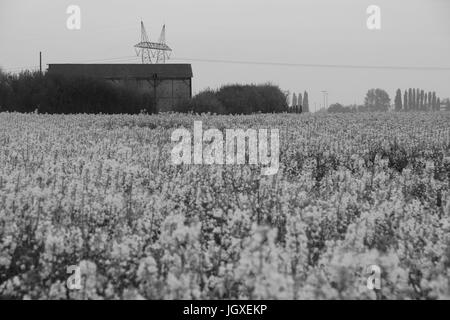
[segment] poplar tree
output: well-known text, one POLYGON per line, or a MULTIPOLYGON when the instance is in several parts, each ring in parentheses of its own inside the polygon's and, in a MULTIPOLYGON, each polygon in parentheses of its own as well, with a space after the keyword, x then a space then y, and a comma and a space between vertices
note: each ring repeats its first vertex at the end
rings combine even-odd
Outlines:
POLYGON ((401 111, 402 109, 402 96, 401 91, 399 88, 396 93, 395 102, 395 110, 397 111, 401 111))
POLYGON ((308 94, 307 91, 305 91, 303 97, 303 105, 302 103, 303 108, 303 112, 308 112, 310 111, 309 106, 308 94))
POLYGON ((417 88, 416 91, 416 110, 420 110, 420 89, 417 88))
POLYGON ((413 97, 412 90, 410 87, 408 90, 408 109, 411 110, 413 109, 413 97))
POLYGON ((404 111, 408 111, 408 93, 405 89, 404 96, 403 105, 403 109, 404 111))
POLYGON ((303 101, 302 95, 300 92, 298 95, 298 103, 299 111, 302 112, 302 111, 303 105, 302 107, 303 101))
POLYGON ((428 100, 428 96, 426 92, 424 95, 424 108, 425 110, 429 110, 428 100))
POLYGON ((421 110, 425 110, 424 103, 424 98, 425 94, 424 90, 421 90, 420 95, 420 108, 421 110))
POLYGON ((430 92, 428 92, 428 110, 433 110, 432 97, 432 93, 430 92))
POLYGON ((436 92, 433 92, 432 95, 432 109, 433 111, 437 111, 437 103, 436 96, 436 92))

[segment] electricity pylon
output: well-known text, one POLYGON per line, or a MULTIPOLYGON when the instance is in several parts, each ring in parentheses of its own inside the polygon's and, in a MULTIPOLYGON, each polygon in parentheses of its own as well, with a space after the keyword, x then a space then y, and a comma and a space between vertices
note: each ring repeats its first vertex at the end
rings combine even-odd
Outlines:
POLYGON ((142 63, 165 63, 166 59, 170 59, 170 54, 173 50, 166 44, 165 35, 165 24, 163 27, 161 32, 160 37, 158 42, 151 42, 148 36, 143 22, 141 20, 141 41, 134 46, 137 56, 140 56, 142 63))

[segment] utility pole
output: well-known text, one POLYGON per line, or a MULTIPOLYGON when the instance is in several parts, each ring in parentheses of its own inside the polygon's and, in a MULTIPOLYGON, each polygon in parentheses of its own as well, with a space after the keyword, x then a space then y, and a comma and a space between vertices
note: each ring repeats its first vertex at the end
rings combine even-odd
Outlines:
POLYGON ((40 71, 41 76, 42 74, 42 52, 39 52, 39 59, 40 71))

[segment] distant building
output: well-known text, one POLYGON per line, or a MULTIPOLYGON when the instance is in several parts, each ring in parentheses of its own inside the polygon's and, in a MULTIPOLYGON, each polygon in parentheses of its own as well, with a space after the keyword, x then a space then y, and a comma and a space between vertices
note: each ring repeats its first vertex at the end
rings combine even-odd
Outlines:
POLYGON ((84 76, 104 79, 120 85, 130 85, 152 94, 157 104, 158 110, 163 112, 172 110, 177 103, 181 101, 192 97, 192 69, 190 64, 49 64, 48 71, 49 74, 60 74, 68 76, 84 76))

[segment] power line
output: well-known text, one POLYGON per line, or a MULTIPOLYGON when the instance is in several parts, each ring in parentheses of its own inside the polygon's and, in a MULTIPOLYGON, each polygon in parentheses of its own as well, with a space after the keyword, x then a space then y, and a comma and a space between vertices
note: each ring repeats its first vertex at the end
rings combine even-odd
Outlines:
POLYGON ((335 64, 317 64, 295 63, 269 62, 244 61, 238 60, 230 60, 208 59, 203 59, 181 58, 182 57, 173 59, 174 60, 180 60, 197 62, 218 63, 242 64, 251 65, 283 66, 290 67, 300 67, 323 68, 329 68, 352 69, 379 69, 402 70, 431 71, 450 71, 450 67, 432 66, 392 66, 382 65, 378 66, 372 65, 357 65, 335 64))
MULTIPOLYGON (((438 66, 404 66, 382 65, 378 66, 372 65, 358 65, 336 64, 319 64, 297 63, 269 62, 236 60, 216 59, 189 58, 185 57, 179 57, 172 59, 176 61, 189 61, 193 62, 216 63, 233 64, 248 65, 257 65, 272 66, 293 67, 315 68, 342 69, 362 69, 385 70, 412 71, 450 71, 450 67, 438 66)), ((137 62, 136 56, 123 56, 119 57, 102 59, 78 60, 75 63, 104 62, 137 62)), ((38 66, 17 66, 19 67, 4 68, 4 70, 17 70, 31 68, 38 68, 38 66)))

